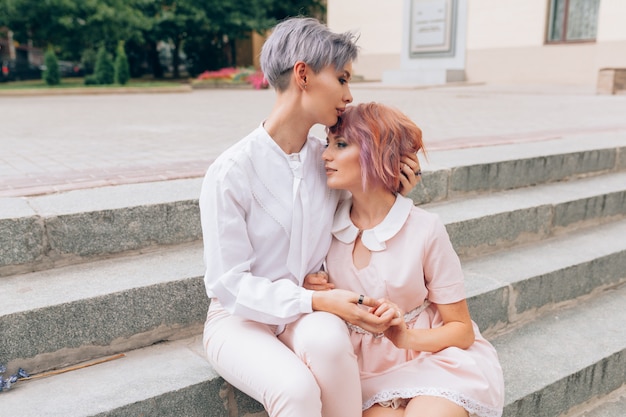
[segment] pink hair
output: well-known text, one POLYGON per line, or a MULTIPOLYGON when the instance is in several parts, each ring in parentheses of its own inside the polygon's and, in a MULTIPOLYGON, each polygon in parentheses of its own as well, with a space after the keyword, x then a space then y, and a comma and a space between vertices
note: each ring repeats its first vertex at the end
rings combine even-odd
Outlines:
POLYGON ((328 129, 334 136, 341 136, 348 144, 357 143, 360 147, 360 161, 362 169, 363 190, 369 184, 380 183, 393 194, 397 193, 400 187, 401 163, 402 156, 423 150, 422 133, 420 128, 410 119, 397 109, 381 104, 371 102, 348 107, 336 124, 328 129))

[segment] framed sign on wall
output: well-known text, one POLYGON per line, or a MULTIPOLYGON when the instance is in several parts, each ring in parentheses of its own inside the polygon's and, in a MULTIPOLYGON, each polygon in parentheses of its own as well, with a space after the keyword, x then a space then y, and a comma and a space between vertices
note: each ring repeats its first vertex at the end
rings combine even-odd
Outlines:
POLYGON ((445 57, 454 56, 455 50, 456 22, 456 7, 457 0, 411 0, 410 14, 409 53, 410 57, 445 57))

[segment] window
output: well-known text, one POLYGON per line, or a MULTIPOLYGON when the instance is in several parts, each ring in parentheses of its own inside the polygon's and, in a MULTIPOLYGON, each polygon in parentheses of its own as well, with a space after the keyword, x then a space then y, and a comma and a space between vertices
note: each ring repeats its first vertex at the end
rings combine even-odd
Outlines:
POLYGON ((558 42, 568 42, 591 41, 595 40, 597 31, 598 19, 598 13, 600 0, 550 0, 550 9, 548 31, 547 42, 551 43, 558 42))

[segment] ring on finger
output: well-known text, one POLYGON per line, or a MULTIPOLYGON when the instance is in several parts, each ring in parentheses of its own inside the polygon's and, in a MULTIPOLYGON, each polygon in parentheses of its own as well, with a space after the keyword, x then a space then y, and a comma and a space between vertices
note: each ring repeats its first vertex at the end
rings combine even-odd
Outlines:
POLYGON ((362 293, 361 296, 360 294, 357 302, 359 304, 363 304, 364 298, 365 297, 362 293))

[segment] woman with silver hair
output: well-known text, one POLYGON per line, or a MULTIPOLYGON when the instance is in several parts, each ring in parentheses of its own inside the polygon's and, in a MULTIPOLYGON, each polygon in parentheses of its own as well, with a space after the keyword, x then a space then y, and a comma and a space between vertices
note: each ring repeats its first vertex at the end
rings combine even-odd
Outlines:
MULTIPOLYGON (((376 300, 345 290, 313 291, 302 287, 307 275, 323 281, 324 274, 313 274, 321 269, 330 244, 333 215, 343 194, 327 188, 321 156, 325 142, 308 134, 314 124, 334 125, 352 99, 349 87, 353 62, 357 55, 354 34, 335 34, 314 18, 291 18, 277 25, 262 48, 261 68, 277 95, 275 105, 260 126, 226 151, 209 167, 202 186, 200 205, 204 244, 205 286, 211 302, 204 330, 204 345, 210 363, 223 378, 261 403, 271 417, 361 417, 361 393, 358 367, 344 320, 374 332, 384 331, 394 317, 374 315, 360 308, 359 304, 376 307, 376 300)), ((417 157, 404 157, 402 191, 407 192, 417 184, 417 157)))

